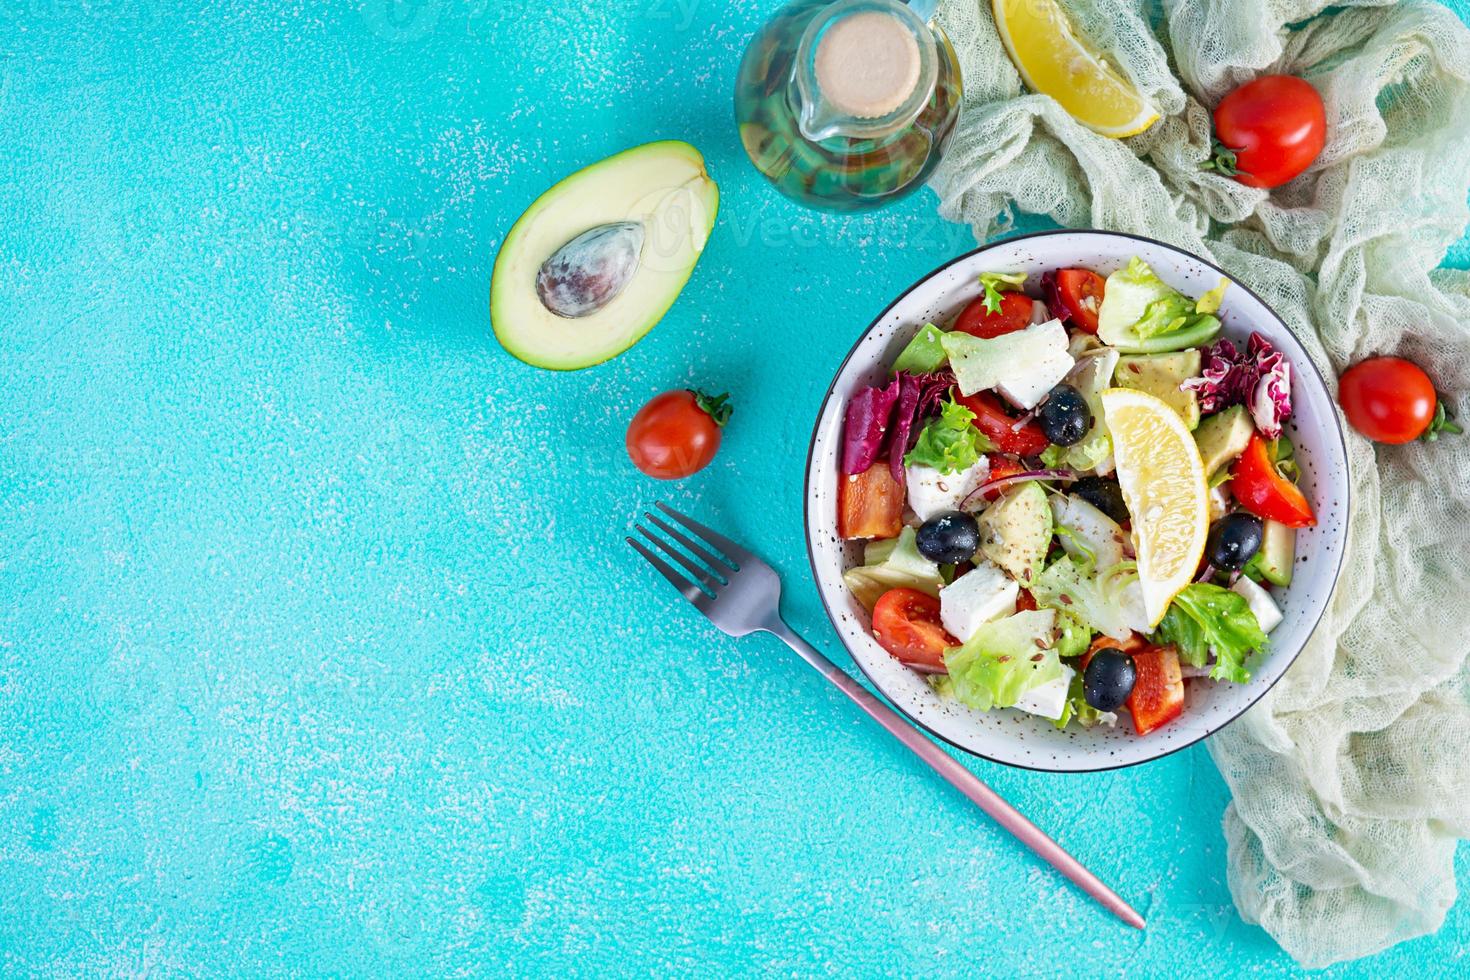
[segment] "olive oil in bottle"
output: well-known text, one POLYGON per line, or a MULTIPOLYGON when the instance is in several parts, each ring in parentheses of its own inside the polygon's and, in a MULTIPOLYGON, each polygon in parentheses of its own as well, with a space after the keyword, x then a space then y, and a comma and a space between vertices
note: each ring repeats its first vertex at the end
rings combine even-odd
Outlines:
POLYGON ((782 8, 751 40, 739 69, 734 105, 743 146, 753 163, 783 194, 805 205, 827 211, 850 212, 878 208, 918 189, 936 166, 958 118, 962 83, 956 54, 941 29, 925 22, 909 5, 892 0, 796 0, 782 8))

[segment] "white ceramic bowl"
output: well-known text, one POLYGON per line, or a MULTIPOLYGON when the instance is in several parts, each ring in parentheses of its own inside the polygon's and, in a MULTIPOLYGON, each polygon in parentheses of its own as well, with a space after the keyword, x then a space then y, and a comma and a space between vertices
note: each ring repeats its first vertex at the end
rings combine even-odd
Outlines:
POLYGON ((1116 727, 1056 729, 1049 721, 1014 709, 981 712, 936 695, 921 676, 898 663, 873 640, 869 615, 842 583, 843 570, 860 562, 860 545, 843 543, 836 533, 836 506, 843 417, 850 396, 863 386, 884 380, 895 357, 925 322, 943 323, 979 294, 978 274, 989 271, 1025 271, 1031 274, 1030 286, 1048 269, 1083 266, 1106 276, 1139 255, 1166 283, 1194 297, 1216 286, 1225 273, 1205 260, 1154 240, 1112 233, 1059 231, 1017 237, 982 247, 938 269, 895 300, 860 337, 837 372, 815 425, 806 475, 806 527, 809 556, 823 603, 845 646, 873 685, 914 722, 952 745, 993 761, 1039 770, 1077 772, 1116 768, 1153 760, 1211 735, 1247 710, 1281 677, 1306 643, 1329 601, 1343 557, 1349 508, 1345 442, 1335 408, 1320 374, 1288 328, 1256 295, 1233 280, 1222 307, 1223 335, 1241 343, 1257 330, 1287 356, 1292 366, 1292 417, 1287 426, 1302 469, 1301 485, 1318 516, 1318 526, 1296 532, 1297 563, 1291 587, 1273 592, 1285 616, 1248 685, 1189 679, 1183 716, 1146 736, 1137 736, 1125 715, 1116 727))

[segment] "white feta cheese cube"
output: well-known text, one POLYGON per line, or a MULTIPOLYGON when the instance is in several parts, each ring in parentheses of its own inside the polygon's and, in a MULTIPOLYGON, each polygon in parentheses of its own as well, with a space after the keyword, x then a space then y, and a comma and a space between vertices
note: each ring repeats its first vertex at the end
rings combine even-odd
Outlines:
POLYGON ((940 619, 945 629, 962 642, 968 641, 983 623, 1015 613, 1020 586, 998 566, 983 557, 975 568, 956 578, 954 582, 940 589, 940 619))
POLYGON ((1242 575, 1230 589, 1244 598, 1263 631, 1269 633, 1283 621, 1283 615, 1265 588, 1242 575))
POLYGON ((1028 410, 1035 407, 1071 370, 1075 360, 1068 351, 1068 335, 1060 320, 1052 320, 993 338, 978 338, 955 332, 947 333, 941 342, 949 358, 961 391, 966 394, 993 389, 1015 405, 1028 410))
POLYGON ((908 504, 921 521, 927 521, 940 514, 958 509, 959 503, 989 477, 989 462, 983 455, 972 467, 958 473, 944 474, 931 467, 920 465, 906 466, 905 480, 908 504))
POLYGON ((996 384, 996 391, 1015 406, 1028 410, 1033 409, 1071 370, 1076 360, 1067 352, 1068 338, 1061 321, 1054 319, 1028 328, 1022 333, 1035 335, 1032 356, 1016 365, 996 384))
POLYGON ((1013 707, 1053 720, 1059 718, 1065 709, 1070 685, 1075 672, 1063 664, 1061 677, 1043 684, 1024 693, 1013 707))

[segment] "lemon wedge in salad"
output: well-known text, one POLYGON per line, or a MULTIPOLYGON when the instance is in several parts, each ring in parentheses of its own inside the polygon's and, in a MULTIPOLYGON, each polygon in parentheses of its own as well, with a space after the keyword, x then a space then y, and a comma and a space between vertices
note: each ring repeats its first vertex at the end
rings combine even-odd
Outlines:
POLYGON ((997 30, 1024 81, 1033 91, 1051 96, 1080 123, 1104 135, 1121 138, 1143 132, 1160 117, 1136 87, 1077 36, 1069 18, 1057 0, 991 0, 997 30))
POLYGON ((1131 518, 1144 610, 1151 628, 1158 625, 1173 598, 1193 580, 1203 554, 1209 527, 1209 500, 1204 468, 1194 437, 1179 414, 1161 399, 1138 390, 1114 388, 1103 391, 1101 399, 1105 420, 1112 437, 1118 482, 1131 518))

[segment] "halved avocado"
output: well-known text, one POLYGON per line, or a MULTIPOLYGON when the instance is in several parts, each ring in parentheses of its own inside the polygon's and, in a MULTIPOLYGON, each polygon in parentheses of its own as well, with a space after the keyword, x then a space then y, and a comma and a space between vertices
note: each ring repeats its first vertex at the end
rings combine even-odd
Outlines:
POLYGON ((548 369, 573 370, 598 364, 630 348, 662 318, 686 283, 708 239, 718 208, 718 189, 705 171, 702 155, 685 141, 659 141, 626 150, 572 174, 542 194, 515 223, 503 241, 494 266, 490 294, 490 316, 496 337, 509 353, 527 363, 548 369))

